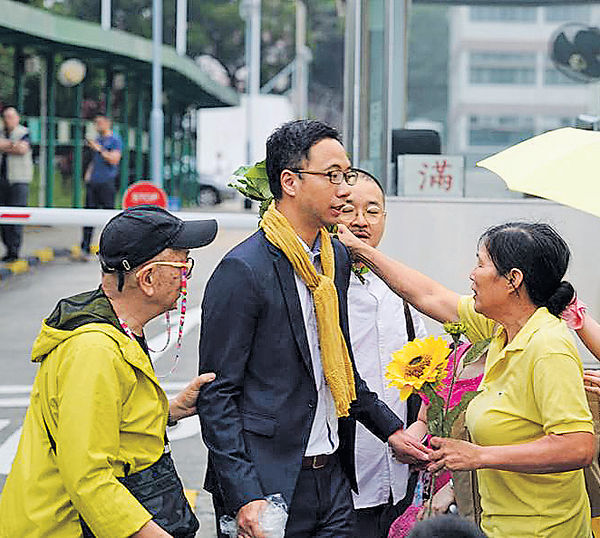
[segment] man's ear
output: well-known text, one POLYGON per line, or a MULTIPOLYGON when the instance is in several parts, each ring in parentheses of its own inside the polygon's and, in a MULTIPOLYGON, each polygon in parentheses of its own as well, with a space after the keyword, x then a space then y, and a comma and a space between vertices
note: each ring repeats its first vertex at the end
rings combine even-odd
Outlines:
POLYGON ((294 173, 287 169, 285 169, 281 172, 280 179, 282 192, 291 197, 296 197, 298 190, 298 183, 300 180, 298 174, 294 173))
POLYGON ((152 268, 151 268, 142 272, 139 277, 135 277, 139 288, 146 296, 151 297, 155 294, 154 283, 154 277, 152 268))

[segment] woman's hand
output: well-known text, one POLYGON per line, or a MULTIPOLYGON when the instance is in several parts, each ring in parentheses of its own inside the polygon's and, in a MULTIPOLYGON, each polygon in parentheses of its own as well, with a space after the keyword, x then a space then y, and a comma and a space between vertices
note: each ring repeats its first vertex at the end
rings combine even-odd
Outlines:
POLYGON ((206 373, 194 378, 174 399, 169 402, 169 413, 171 421, 176 421, 197 414, 196 403, 200 388, 207 383, 212 382, 216 377, 214 373, 206 373))
POLYGON ((600 370, 584 370, 584 382, 586 391, 600 395, 600 370))
POLYGON ((357 258, 358 251, 362 248, 365 248, 367 245, 360 239, 353 234, 346 226, 342 224, 338 224, 337 229, 337 236, 340 241, 348 248, 353 258, 357 258))
POLYGON ((427 471, 434 472, 444 468, 453 471, 458 471, 475 470, 481 467, 481 455, 482 447, 465 441, 448 438, 433 437, 430 441, 430 445, 434 450, 429 456, 433 463, 428 466, 427 471))

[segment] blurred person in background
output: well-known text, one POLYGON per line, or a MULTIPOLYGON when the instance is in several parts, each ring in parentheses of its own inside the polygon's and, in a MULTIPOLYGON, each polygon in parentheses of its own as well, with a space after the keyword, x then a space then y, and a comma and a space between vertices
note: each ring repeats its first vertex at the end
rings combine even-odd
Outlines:
MULTIPOLYGON (((22 207, 27 206, 28 189, 33 177, 33 166, 32 153, 28 129, 20 123, 20 117, 15 107, 8 107, 3 110, 2 116, 4 128, 3 135, 0 139, 0 206, 9 206, 22 207)), ((22 242, 23 226, 19 225, 0 225, 0 234, 7 251, 0 261, 11 262, 18 259, 22 242)))
MULTIPOLYGON (((121 160, 123 143, 120 136, 113 132, 111 119, 101 113, 95 116, 94 123, 98 136, 95 140, 86 140, 88 146, 93 152, 92 160, 88 166, 84 176, 86 191, 85 208, 96 209, 111 209, 115 208, 116 182, 119 172, 119 164, 121 160)), ((81 244, 82 257, 85 261, 90 253, 90 248, 93 232, 93 227, 83 227, 83 236, 81 244)))

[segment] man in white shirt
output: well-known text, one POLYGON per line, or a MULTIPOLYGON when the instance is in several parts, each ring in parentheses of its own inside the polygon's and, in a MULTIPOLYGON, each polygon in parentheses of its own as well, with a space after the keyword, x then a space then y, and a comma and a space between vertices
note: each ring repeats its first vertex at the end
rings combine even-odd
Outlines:
MULTIPOLYGON (((411 417, 407 417, 407 402, 401 402, 397 388, 389 387, 384 375, 392 354, 415 336, 421 338, 427 334, 420 314, 389 289, 383 281, 364 267, 357 267, 351 276, 348 297, 350 338, 358 371, 370 388, 408 425, 411 417)), ((412 488, 407 488, 409 477, 408 465, 399 463, 393 459, 390 449, 372 434, 361 424, 357 424, 355 442, 355 462, 359 494, 353 493, 353 502, 357 519, 355 537, 387 537, 390 524, 411 504, 412 488)), ((352 186, 340 219, 355 235, 371 246, 378 247, 384 232, 386 214, 384 193, 378 181, 368 174, 360 172, 356 185, 352 186)), ((411 402, 417 413, 420 400, 417 395, 418 401, 411 402)))

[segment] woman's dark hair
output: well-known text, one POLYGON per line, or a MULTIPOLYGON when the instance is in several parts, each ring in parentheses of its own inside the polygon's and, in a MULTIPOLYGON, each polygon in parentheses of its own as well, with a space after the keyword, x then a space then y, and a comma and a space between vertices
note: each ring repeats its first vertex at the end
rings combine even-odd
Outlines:
POLYGON ((455 515, 442 515, 435 517, 426 519, 417 523, 409 534, 409 538, 485 538, 485 535, 470 521, 455 515))
POLYGON ((266 144, 266 168, 271 192, 276 200, 282 199, 282 192, 280 178, 283 170, 300 168, 303 160, 308 158, 308 154, 312 146, 324 139, 330 138, 341 142, 341 137, 337 129, 317 120, 295 120, 286 123, 277 128, 268 138, 266 144))
POLYGON ((566 272, 570 258, 570 251, 568 245, 556 231, 549 224, 541 223, 510 222, 489 228, 480 238, 479 243, 485 247, 498 273, 503 276, 507 276, 511 269, 519 269, 523 274, 524 285, 530 299, 538 307, 545 306, 554 316, 559 316, 574 296, 574 287, 568 282, 562 280, 566 272))

